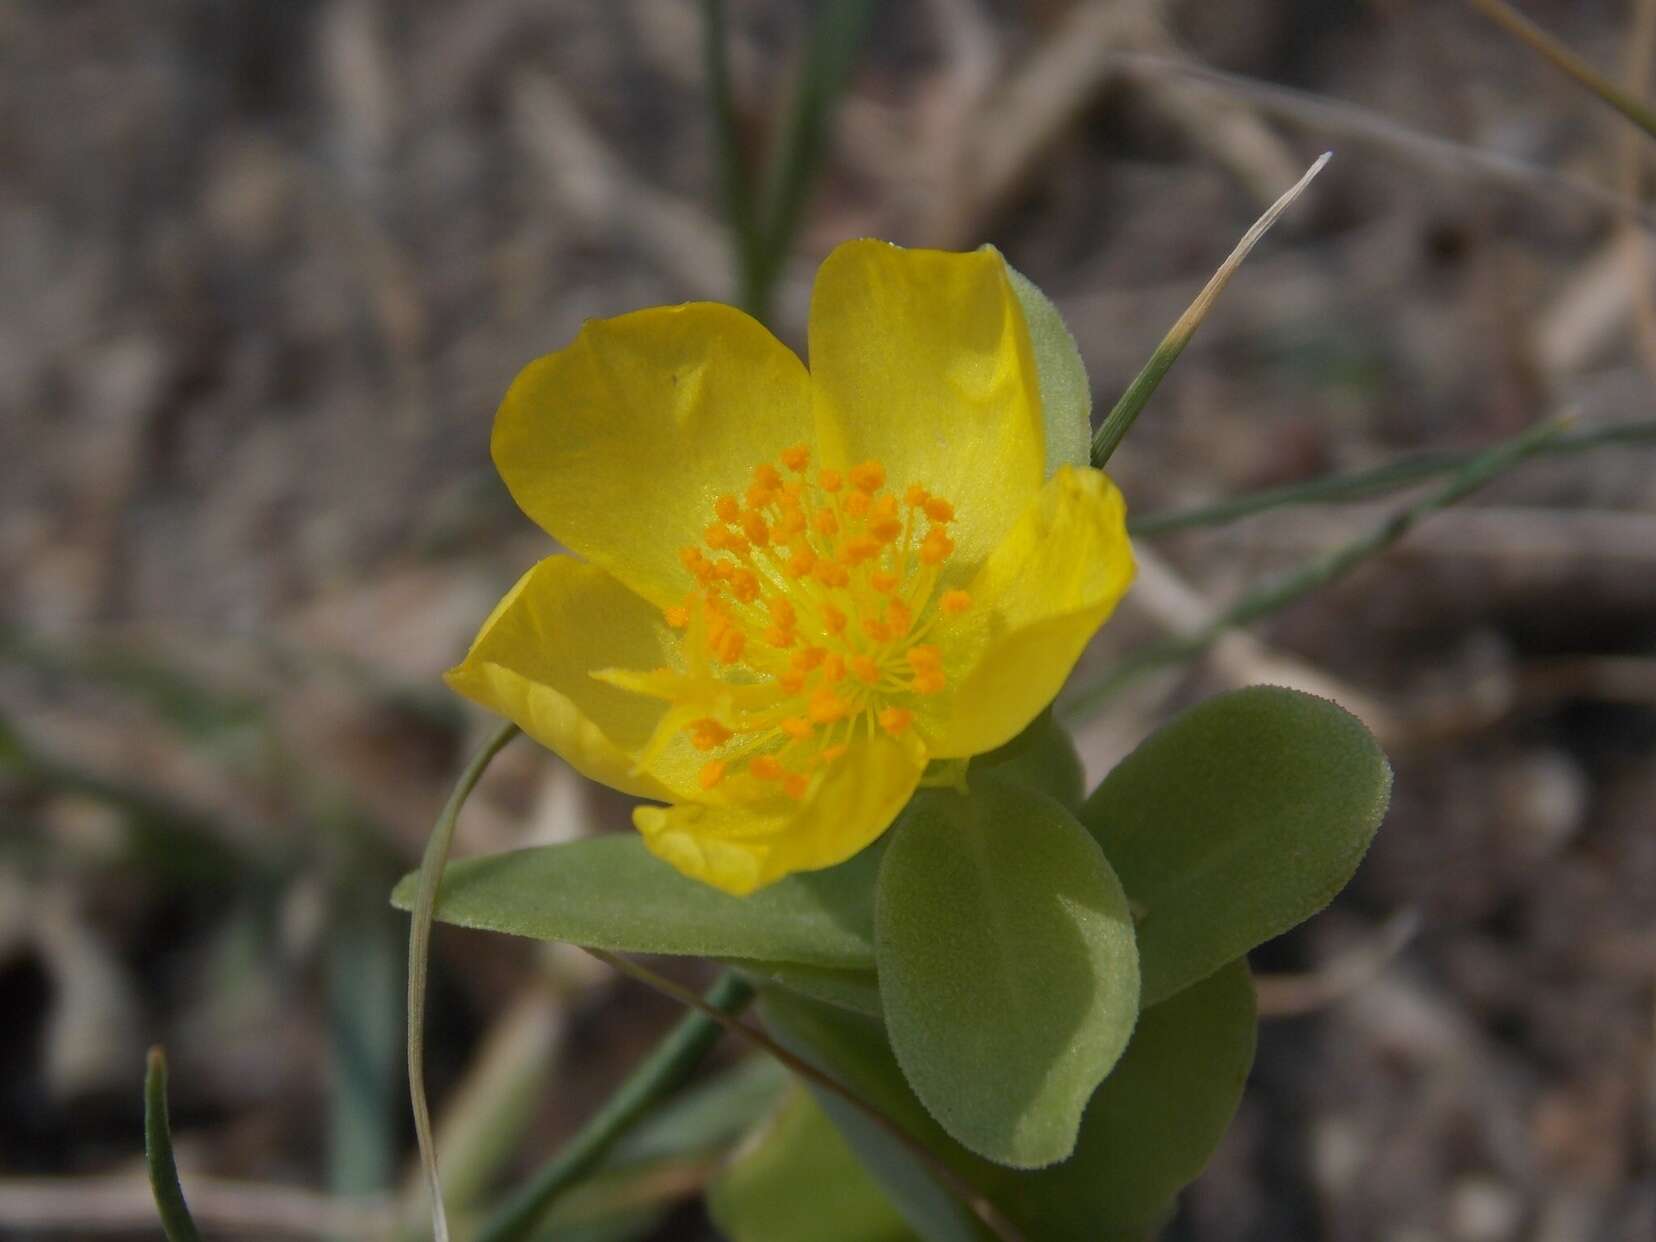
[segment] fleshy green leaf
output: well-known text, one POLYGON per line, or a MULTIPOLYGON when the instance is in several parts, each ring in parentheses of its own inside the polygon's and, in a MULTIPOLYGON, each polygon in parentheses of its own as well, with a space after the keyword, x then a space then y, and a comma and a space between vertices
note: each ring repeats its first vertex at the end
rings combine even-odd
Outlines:
POLYGON ((1032 345, 1042 402, 1046 440, 1046 472, 1049 477, 1062 465, 1088 467, 1091 436, 1091 388, 1077 345, 1055 305, 1032 281, 1007 264, 1011 287, 1020 304, 1032 345))
POLYGON ((1219 696, 1188 710, 1145 741, 1111 773, 1083 807, 1082 819, 1095 834, 1135 906, 1145 1004, 1166 999, 1320 910, 1349 881, 1381 821, 1389 798, 1390 768, 1377 743, 1356 718, 1330 702, 1282 688, 1257 687, 1219 696))
MULTIPOLYGON (((747 897, 734 897, 688 878, 650 854, 636 834, 617 834, 450 863, 438 897, 436 918, 455 925, 619 951, 754 959, 866 970, 872 967, 873 880, 879 866, 880 843, 835 868, 790 876, 747 897)), ((415 889, 411 875, 396 886, 392 903, 407 910, 415 889)))
POLYGON ((915 1236, 809 1094, 796 1087, 756 1139, 741 1149, 707 1191, 707 1204, 715 1225, 733 1242, 914 1242, 915 1236))
POLYGON ((827 1003, 878 1018, 882 1014, 877 977, 873 970, 853 970, 804 965, 790 962, 728 959, 727 963, 745 974, 757 984, 775 984, 827 1003))
POLYGON ((995 750, 972 759, 972 772, 991 771, 1002 779, 1036 789, 1054 798, 1072 812, 1077 811, 1085 799, 1084 771, 1072 737, 1057 721, 1050 707, 1036 717, 1016 738, 995 750))
POLYGON ((1127 1045, 1138 1010, 1138 980, 1132 923, 1121 885, 1088 832, 1052 798, 985 773, 972 779, 970 794, 922 790, 898 824, 880 870, 876 907, 876 947, 882 1004, 893 1047, 909 1083, 943 1127, 966 1147, 1000 1164, 1029 1169, 1059 1161, 1071 1152, 1086 1102, 1127 1045))
MULTIPOLYGON (((927 1112, 905 1081, 878 1021, 780 989, 762 990, 757 1009, 767 1029, 790 1050, 837 1080, 974 1183, 989 1175, 995 1167, 952 1142, 927 1112)), ((971 1211, 948 1191, 905 1145, 840 1096, 812 1087, 812 1094, 910 1225, 929 1242, 982 1242, 990 1236, 971 1211)))
POLYGON ((1253 987, 1245 963, 1236 962, 1174 998, 1144 1011, 1127 1051, 1089 1104, 1074 1155, 1062 1164, 1030 1174, 1004 1174, 986 1190, 1033 1238, 1059 1240, 1105 1236, 1146 1237, 1169 1209, 1178 1191, 1200 1173, 1229 1125, 1239 1103, 1254 1055, 1256 1029, 1253 987))
MULTIPOLYGON (((1253 993, 1245 963, 1236 962, 1175 998, 1143 1012, 1128 1049, 1087 1107, 1075 1153, 1063 1163, 1037 1171, 1006 1170, 974 1156, 944 1135, 913 1096, 876 1022, 795 996, 768 991, 761 994, 759 1010, 768 1028, 790 1048, 873 1103, 977 1188, 1033 1242, 1143 1242, 1165 1216, 1177 1192, 1200 1172, 1226 1131, 1241 1096, 1256 1044, 1253 993)), ((911 1153, 858 1111, 832 1095, 818 1094, 822 1107, 913 1227, 931 1242, 979 1242, 988 1234, 911 1153)))

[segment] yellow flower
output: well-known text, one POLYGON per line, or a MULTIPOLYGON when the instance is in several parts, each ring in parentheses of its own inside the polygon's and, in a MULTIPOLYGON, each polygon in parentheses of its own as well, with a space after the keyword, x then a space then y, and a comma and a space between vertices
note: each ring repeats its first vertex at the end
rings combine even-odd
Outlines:
POLYGON ((449 685, 510 719, 589 777, 655 803, 633 811, 650 849, 684 872, 734 894, 851 857, 881 834, 909 799, 929 760, 971 757, 1009 741, 1050 701, 1133 575, 1121 496, 1101 471, 1063 466, 1048 476, 1037 374, 1022 313, 999 254, 916 251, 863 240, 836 248, 816 277, 809 326, 810 371, 750 316, 704 302, 588 322, 568 348, 530 364, 514 382, 496 418, 491 451, 506 485, 525 512, 579 557, 551 556, 532 568, 493 611, 449 685))

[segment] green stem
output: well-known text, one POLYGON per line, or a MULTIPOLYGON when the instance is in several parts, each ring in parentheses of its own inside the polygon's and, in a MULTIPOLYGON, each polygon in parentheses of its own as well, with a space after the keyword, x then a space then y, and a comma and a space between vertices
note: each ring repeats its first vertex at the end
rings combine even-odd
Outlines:
MULTIPOLYGON (((1217 525, 1276 508, 1315 503, 1358 500, 1403 488, 1464 469, 1488 450, 1466 452, 1442 452, 1407 458, 1371 468, 1257 491, 1205 505, 1144 515, 1129 520, 1129 532, 1138 537, 1195 527, 1217 525)), ((1537 450, 1537 455, 1558 456, 1581 452, 1607 444, 1656 440, 1656 419, 1630 421, 1559 436, 1537 450)))
POLYGON ((703 51, 709 104, 713 116, 715 148, 725 212, 731 230, 737 277, 739 306, 757 316, 762 310, 767 295, 760 285, 764 240, 758 228, 751 175, 744 159, 729 75, 727 26, 724 0, 702 0, 703 51))
POLYGON ((172 1148, 167 1105, 167 1070, 165 1057, 161 1048, 155 1047, 149 1051, 145 1081, 145 1107, 144 1114, 146 1157, 149 1180, 167 1242, 201 1242, 201 1237, 188 1210, 179 1181, 172 1148))
POLYGON ((1269 615, 1346 574, 1362 562, 1396 543, 1426 518, 1466 497, 1520 462, 1540 452, 1557 439, 1567 422, 1563 418, 1541 422, 1527 431, 1476 456, 1445 487, 1399 511, 1373 529, 1322 556, 1314 558, 1280 580, 1249 593, 1215 620, 1193 633, 1145 645, 1124 660, 1100 681, 1078 691, 1061 707, 1059 715, 1072 725, 1093 716, 1106 700, 1145 672, 1192 658, 1207 649, 1226 632, 1269 615))
MULTIPOLYGON (((694 1010, 683 1017, 580 1131, 494 1214, 478 1236, 477 1242, 513 1242, 526 1236, 561 1192, 590 1173, 625 1133, 659 1100, 681 1084, 723 1033, 720 1024, 708 1014, 694 1010)), ((728 1015, 739 1013, 753 997, 753 988, 734 971, 726 971, 717 978, 703 999, 709 1008, 728 1015)))
POLYGON ((448 1242, 448 1231, 423 1072, 424 1050, 424 1024, 430 941, 439 883, 450 850, 459 813, 492 759, 519 731, 515 724, 507 723, 498 728, 466 766, 436 822, 422 858, 410 928, 408 964, 407 1015, 407 1057, 410 1094, 419 1148, 429 1189, 435 1242, 448 1242))
POLYGON ((853 59, 875 10, 872 0, 833 0, 820 6, 793 103, 767 182, 760 223, 760 249, 751 288, 753 303, 747 309, 762 322, 768 322, 771 299, 790 253, 812 182, 820 170, 834 108, 843 89, 853 59))

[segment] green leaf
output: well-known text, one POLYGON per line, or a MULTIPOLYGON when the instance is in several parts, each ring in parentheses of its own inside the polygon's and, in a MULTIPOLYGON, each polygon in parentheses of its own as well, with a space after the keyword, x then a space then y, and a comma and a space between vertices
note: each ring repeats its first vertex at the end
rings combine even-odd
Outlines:
MULTIPOLYGON (((1236 962, 1169 1001, 1143 1012, 1127 1051, 1088 1105, 1074 1156, 1062 1163, 1036 1172, 1004 1169, 974 1156, 944 1135, 910 1090, 876 1022, 784 993, 762 992, 758 1009, 767 1027, 791 1049, 874 1104, 979 1190, 1033 1242, 1142 1242, 1163 1218, 1178 1191, 1197 1176, 1222 1138, 1239 1102, 1255 1048, 1254 994, 1245 963, 1236 962)), ((978 1242, 988 1236, 967 1209, 945 1192, 909 1150, 836 1095, 817 1093, 823 1109, 911 1225, 930 1242, 978 1242)))
POLYGON ((1089 466, 1092 402, 1090 384, 1076 343, 1053 302, 1034 283, 1007 263, 1007 270, 1012 288, 1020 304, 1032 346, 1042 401, 1046 440, 1046 470, 1049 477, 1062 465, 1089 466))
POLYGON ((707 1191, 707 1207, 716 1226, 733 1242, 914 1242, 915 1237, 808 1092, 796 1087, 756 1139, 741 1149, 707 1191))
MULTIPOLYGON (((904 1078, 878 1021, 780 989, 762 990, 757 1008, 764 1025, 783 1045, 841 1083, 974 1183, 989 1175, 995 1167, 951 1141, 916 1098, 904 1078)), ((904 1144, 840 1096, 812 1087, 812 1094, 908 1223, 929 1242, 982 1242, 990 1236, 968 1207, 953 1196, 904 1144)))
POLYGON ((1029 1174, 1005 1174, 985 1189, 1033 1238, 1060 1240, 1106 1236, 1147 1237, 1170 1208, 1177 1192, 1199 1174, 1227 1129, 1241 1098, 1255 1050, 1256 1023, 1253 988, 1245 963, 1235 962, 1174 998, 1144 1011, 1127 1051, 1089 1104, 1074 1155, 1061 1165, 1029 1174))
MULTIPOLYGON (((617 951, 773 960, 865 970, 873 965, 872 926, 873 885, 881 849, 879 843, 835 868, 791 876, 746 897, 734 897, 686 877, 650 854, 636 834, 614 834, 558 845, 510 852, 449 864, 438 898, 436 917, 445 923, 617 951)), ((398 884, 392 899, 397 908, 408 909, 414 894, 413 875, 398 884)))
POLYGON ((1357 719, 1330 702, 1283 688, 1257 687, 1212 698, 1172 720, 1117 766, 1084 805, 1081 819, 1094 832, 1135 906, 1145 1004, 1168 998, 1326 906, 1353 874, 1385 813, 1391 781, 1389 765, 1376 742, 1357 719))
POLYGON ((1016 738, 997 749, 974 758, 971 769, 974 773, 989 770, 1002 779, 1036 789, 1054 798, 1072 812, 1078 811, 1086 796, 1084 771, 1072 737, 1056 720, 1049 707, 1039 715, 1016 738))
POLYGON ((727 964, 733 966, 758 984, 774 984, 827 1003, 878 1018, 882 1014, 877 975, 871 970, 852 970, 803 965, 791 962, 727 959, 727 964))
POLYGON ((970 795, 922 790, 898 823, 880 870, 876 907, 876 948, 882 1002, 893 1048, 910 1084, 942 1127, 968 1148, 1003 1165, 1032 1169, 1063 1159, 1072 1149, 1086 1102, 1127 1045, 1138 1010, 1138 977, 1132 924, 1122 887, 1093 839, 1055 800, 985 773, 973 779, 970 795))

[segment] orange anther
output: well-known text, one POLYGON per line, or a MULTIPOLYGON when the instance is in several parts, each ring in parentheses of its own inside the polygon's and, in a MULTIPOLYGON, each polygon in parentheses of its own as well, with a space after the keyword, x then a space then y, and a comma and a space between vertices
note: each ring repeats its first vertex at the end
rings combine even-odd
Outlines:
POLYGON ((762 463, 754 468, 753 475, 754 483, 763 486, 768 489, 779 489, 782 482, 780 475, 774 466, 769 463, 762 463))
POLYGON ((890 626, 879 618, 867 617, 862 620, 861 627, 864 633, 874 641, 883 643, 889 640, 891 636, 890 626))
POLYGON ((839 635, 846 629, 847 615, 832 605, 825 605, 823 611, 824 626, 830 634, 839 635))
POLYGON ((804 444, 797 444, 784 450, 781 455, 781 460, 788 469, 796 473, 803 472, 808 464, 810 456, 810 449, 804 444))
POLYGON ((814 553, 807 548, 802 546, 793 548, 785 568, 786 573, 793 578, 800 578, 810 573, 815 565, 817 559, 814 553))
POLYGON ((828 656, 824 661, 822 676, 825 684, 838 684, 844 680, 846 671, 844 657, 837 652, 828 656))
POLYGON ((882 593, 890 592, 897 586, 900 580, 897 574, 881 570, 876 570, 869 575, 869 584, 875 590, 882 593))
POLYGON ((740 630, 733 628, 726 628, 720 636, 715 647, 715 654, 719 661, 726 664, 736 663, 741 657, 745 646, 745 636, 740 630))
POLYGON ((670 627, 676 629, 685 629, 689 623, 690 617, 689 609, 683 606, 670 606, 664 610, 664 618, 670 627))
POLYGON ((790 658, 791 667, 804 671, 810 671, 820 666, 827 654, 824 648, 807 646, 793 654, 790 658))
POLYGON ((953 541, 941 527, 935 527, 929 531, 920 548, 920 560, 926 565, 936 565, 947 559, 954 550, 955 546, 953 541))
POLYGON ((909 709, 898 707, 888 707, 881 710, 878 715, 879 724, 890 734, 900 734, 911 725, 913 718, 913 712, 909 709))
POLYGON ((940 692, 945 687, 945 678, 941 670, 927 669, 916 672, 913 682, 913 687, 918 693, 928 695, 940 692))
POLYGON ((781 764, 773 755, 761 755, 753 758, 749 763, 749 770, 759 779, 769 781, 781 779, 784 774, 784 770, 781 764))
POLYGON ((734 530, 726 530, 724 534, 724 545, 727 550, 739 557, 744 557, 748 554, 749 548, 748 539, 741 533, 734 530))
POLYGON ((867 492, 855 491, 847 496, 845 504, 847 512, 855 517, 862 517, 866 515, 870 507, 870 500, 867 492))
POLYGON ((877 685, 881 676, 879 667, 873 659, 867 656, 857 656, 851 661, 852 669, 857 679, 870 686, 877 685))
POLYGON ((850 474, 851 483, 864 494, 871 495, 885 485, 886 471, 882 464, 875 460, 869 460, 852 467, 850 474))
POLYGON ((742 529, 755 547, 763 547, 768 544, 770 537, 770 531, 762 516, 758 512, 750 511, 742 518, 742 529))
POLYGON ((909 665, 916 670, 929 669, 937 669, 941 667, 941 651, 933 644, 919 644, 912 647, 904 654, 909 665))
POLYGON ((795 740, 803 740, 811 736, 815 728, 809 720, 803 717, 795 716, 786 718, 782 721, 780 727, 789 737, 795 740))
POLYGON ((812 521, 818 532, 825 536, 831 537, 837 534, 840 528, 839 522, 832 509, 824 508, 818 510, 813 516, 812 521))
POLYGON ((807 712, 811 721, 821 724, 830 723, 844 718, 850 711, 850 704, 829 687, 822 687, 813 693, 808 703, 807 712))
POLYGON ((909 507, 918 508, 923 507, 929 498, 928 490, 914 483, 905 490, 905 502, 909 507))
POLYGON ((767 628, 764 634, 764 641, 771 646, 782 649, 790 648, 796 640, 796 635, 793 630, 774 625, 767 628))
POLYGON ((902 534, 903 524, 901 520, 893 517, 875 519, 870 525, 869 530, 874 539, 886 544, 892 543, 902 534))
POLYGON ((877 540, 866 535, 858 535, 848 539, 841 548, 839 554, 840 561, 849 566, 855 566, 875 556, 881 550, 877 540))
POLYGON ((757 577, 751 570, 739 569, 734 572, 732 579, 732 591, 738 600, 744 603, 751 603, 759 597, 759 585, 757 577))
POLYGON ((843 476, 838 470, 824 469, 818 474, 818 483, 822 490, 829 493, 837 493, 843 487, 843 476))
POLYGON ((710 577, 717 582, 729 583, 733 581, 737 572, 736 564, 731 561, 719 561, 710 565, 710 577))
POLYGON ((797 617, 793 605, 786 599, 780 596, 770 596, 766 602, 767 610, 772 619, 778 626, 791 629, 796 625, 797 617))
POLYGON ((694 722, 690 727, 692 735, 691 739, 693 747, 702 751, 712 750, 730 740, 733 735, 731 731, 714 718, 704 718, 694 722))
POLYGON ((716 501, 714 507, 717 517, 725 522, 730 523, 737 521, 740 513, 740 504, 734 495, 721 495, 716 501))
POLYGON ((940 607, 946 615, 957 616, 968 610, 971 604, 971 597, 966 591, 955 589, 944 592, 940 600, 940 607))
POLYGON ((780 541, 790 540, 795 536, 803 533, 807 528, 807 521, 803 512, 795 505, 785 511, 780 519, 773 525, 773 535, 780 541))
POLYGON ((702 767, 698 776, 698 783, 703 790, 710 790, 720 783, 724 777, 727 765, 724 760, 712 760, 702 767))
POLYGON ((709 547, 716 551, 724 548, 731 533, 726 527, 718 523, 710 523, 704 530, 704 540, 709 547))
POLYGON ((933 496, 926 501, 924 507, 927 516, 934 522, 945 523, 952 521, 955 515, 954 508, 949 501, 941 497, 933 496))
POLYGON ((813 568, 813 575, 822 585, 832 588, 846 587, 849 581, 849 574, 845 567, 829 560, 819 560, 813 568))
POLYGON ((798 773, 789 773, 784 777, 782 786, 785 793, 791 798, 798 800, 803 800, 808 792, 809 784, 806 777, 798 773))
POLYGON ((745 501, 751 509, 763 509, 770 505, 778 493, 774 488, 757 481, 749 485, 744 494, 745 501))

